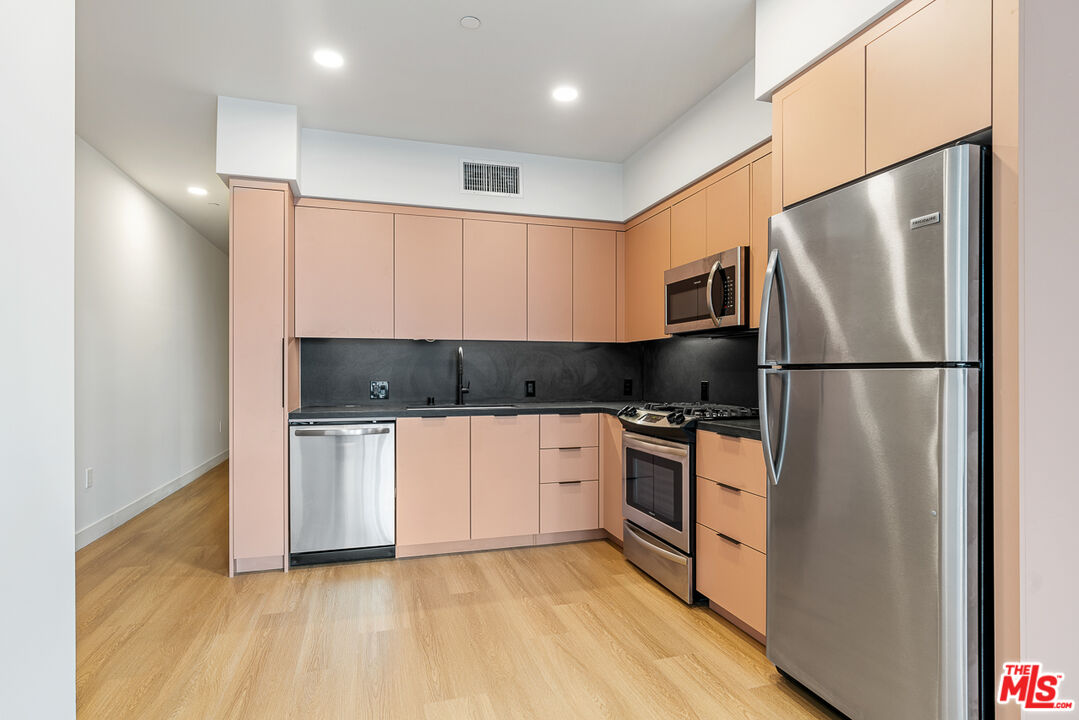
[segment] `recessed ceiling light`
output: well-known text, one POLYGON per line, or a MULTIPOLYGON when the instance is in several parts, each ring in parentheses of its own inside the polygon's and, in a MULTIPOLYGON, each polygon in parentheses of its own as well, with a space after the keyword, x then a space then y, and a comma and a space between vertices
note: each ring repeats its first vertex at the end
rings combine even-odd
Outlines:
POLYGON ((313 57, 316 63, 326 68, 335 69, 342 67, 344 63, 343 57, 339 52, 329 49, 319 49, 314 52, 313 57))
POLYGON ((566 85, 555 87, 552 92, 552 96, 556 101, 563 102, 570 102, 577 99, 579 94, 577 88, 566 85))
POLYGON ((461 27, 468 29, 478 29, 481 25, 480 19, 474 16, 464 16, 459 20, 461 27))
POLYGON ((200 196, 205 196, 209 193, 205 188, 197 186, 190 186, 187 188, 187 192, 193 195, 200 196))

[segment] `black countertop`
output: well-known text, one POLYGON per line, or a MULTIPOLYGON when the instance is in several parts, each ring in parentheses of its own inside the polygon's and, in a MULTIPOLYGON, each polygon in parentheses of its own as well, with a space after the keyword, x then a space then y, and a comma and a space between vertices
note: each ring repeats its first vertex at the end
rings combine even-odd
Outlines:
MULTIPOLYGON (((295 421, 328 420, 367 420, 381 418, 393 419, 405 417, 483 416, 498 415, 603 413, 615 416, 625 403, 582 402, 568 403, 519 402, 505 408, 492 408, 481 405, 452 407, 407 407, 402 404, 379 403, 345 406, 312 406, 302 407, 289 413, 289 419, 295 421)), ((731 419, 719 421, 703 421, 698 424, 698 429, 730 436, 760 440, 760 428, 758 419, 731 419)))

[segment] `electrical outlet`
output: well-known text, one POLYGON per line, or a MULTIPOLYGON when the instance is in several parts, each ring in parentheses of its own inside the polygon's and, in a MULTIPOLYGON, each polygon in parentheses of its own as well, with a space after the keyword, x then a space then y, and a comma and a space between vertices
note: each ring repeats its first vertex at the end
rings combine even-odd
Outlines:
POLYGON ((85 468, 85 476, 84 483, 85 489, 92 489, 94 482, 94 468, 85 468))
POLYGON ((703 379, 700 383, 700 400, 703 402, 709 400, 709 381, 703 379))
POLYGON ((525 393, 526 397, 536 397, 536 380, 525 380, 525 393))
POLYGON ((388 398, 389 389, 389 385, 388 381, 370 381, 370 399, 375 400, 384 400, 388 398))
POLYGON ((624 396, 631 396, 633 393, 633 380, 628 378, 624 379, 623 392, 624 396))

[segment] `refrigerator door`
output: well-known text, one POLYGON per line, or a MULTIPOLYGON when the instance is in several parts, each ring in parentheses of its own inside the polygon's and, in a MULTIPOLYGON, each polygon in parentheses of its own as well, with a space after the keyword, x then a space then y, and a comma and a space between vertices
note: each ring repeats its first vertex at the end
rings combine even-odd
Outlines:
POLYGON ((291 427, 290 454, 290 552, 294 554, 361 548, 393 546, 395 541, 395 427, 391 422, 352 425, 296 426, 291 427))
POLYGON ((979 337, 980 147, 965 145, 949 148, 869 178, 776 215, 770 220, 769 265, 763 298, 759 365, 913 362, 977 362, 979 337))
POLYGON ((781 459, 769 487, 767 578, 767 655, 771 661, 851 718, 964 720, 978 718, 977 575, 978 370, 962 368, 762 370, 762 424, 772 428, 765 451, 781 459))

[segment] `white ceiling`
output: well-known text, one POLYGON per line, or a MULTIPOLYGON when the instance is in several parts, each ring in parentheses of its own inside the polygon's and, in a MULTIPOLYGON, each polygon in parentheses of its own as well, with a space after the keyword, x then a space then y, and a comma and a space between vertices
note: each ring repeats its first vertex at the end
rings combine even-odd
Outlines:
POLYGON ((214 172, 215 108, 218 94, 299 105, 303 127, 607 161, 621 162, 747 62, 753 56, 753 0, 186 0, 77 0, 76 130, 79 134, 216 244, 227 247, 227 192, 214 172), (311 62, 315 47, 332 47, 346 56, 345 68, 329 72, 311 62), (550 100, 550 89, 561 82, 580 87, 580 100, 561 106, 550 100), (462 29, 457 21, 464 15, 478 16, 484 24, 477 30, 462 29), (200 184, 211 191, 206 199, 186 194, 188 184, 200 184))

